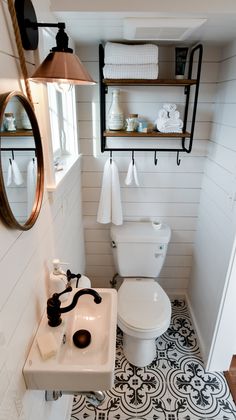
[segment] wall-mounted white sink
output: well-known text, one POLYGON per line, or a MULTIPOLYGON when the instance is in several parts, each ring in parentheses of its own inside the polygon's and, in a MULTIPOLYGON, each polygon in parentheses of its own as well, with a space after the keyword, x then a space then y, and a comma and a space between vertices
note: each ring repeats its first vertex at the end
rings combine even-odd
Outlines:
MULTIPOLYGON (((23 370, 25 381, 28 389, 54 390, 69 391, 93 391, 110 389, 113 385, 114 381, 117 310, 117 292, 113 289, 95 289, 102 298, 102 302, 99 304, 94 303, 94 298, 90 295, 84 295, 80 297, 75 308, 71 311, 62 315, 62 324, 54 328, 49 326, 46 313, 44 315, 31 348, 23 370), (57 342, 57 354, 45 360, 41 357, 36 338, 48 333, 52 333, 57 342), (73 336, 75 332, 82 329, 89 331, 91 335, 91 342, 87 347, 83 348, 76 347, 73 342, 73 336)), ((66 306, 71 303, 74 295, 79 289, 74 289, 69 295, 68 299, 61 306, 66 306)))

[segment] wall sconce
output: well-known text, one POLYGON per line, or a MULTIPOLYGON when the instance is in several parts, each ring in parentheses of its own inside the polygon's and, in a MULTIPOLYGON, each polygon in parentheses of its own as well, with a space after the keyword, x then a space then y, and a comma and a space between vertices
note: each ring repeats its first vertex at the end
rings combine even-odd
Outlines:
POLYGON ((30 78, 30 80, 37 82, 47 82, 64 84, 91 85, 96 83, 91 77, 79 58, 74 54, 72 49, 68 47, 68 43, 69 39, 65 31, 65 23, 38 23, 33 5, 32 4, 31 0, 15 0, 15 9, 23 47, 26 50, 36 50, 38 46, 38 27, 58 27, 58 32, 56 36, 56 46, 51 49, 49 54, 42 63, 36 70, 30 78))

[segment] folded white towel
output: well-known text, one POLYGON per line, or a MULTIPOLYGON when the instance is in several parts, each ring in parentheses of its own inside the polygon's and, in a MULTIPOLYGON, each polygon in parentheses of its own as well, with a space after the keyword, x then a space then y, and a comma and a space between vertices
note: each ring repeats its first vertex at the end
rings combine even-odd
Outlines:
POLYGON ((12 170, 13 180, 16 185, 20 185, 23 184, 24 181, 18 166, 14 159, 12 161, 12 170))
POLYGON ((132 65, 141 64, 158 64, 158 46, 151 44, 146 44, 132 45, 117 43, 107 42, 105 46, 105 55, 104 59, 106 64, 134 64, 132 65))
POLYGON ((118 65, 106 64, 103 69, 104 78, 111 79, 149 79, 153 80, 158 78, 158 65, 156 64, 149 64, 131 65, 127 64, 123 65, 118 65))
POLYGON ((37 175, 37 163, 36 158, 32 159, 31 159, 27 167, 27 213, 29 217, 31 215, 36 193, 37 175))
POLYGON ((137 169, 135 164, 131 159, 131 161, 128 168, 127 177, 126 175, 125 184, 127 185, 131 185, 133 182, 137 185, 135 186, 139 186, 139 182, 137 173, 137 169))
POLYGON ((111 163, 109 158, 104 165, 104 169, 100 199, 98 208, 97 217, 97 221, 104 224, 109 223, 113 223, 119 225, 123 223, 123 219, 121 202, 120 191, 119 176, 117 167, 113 159, 111 163))
POLYGON ((178 126, 168 126, 164 127, 161 127, 163 128, 159 129, 160 132, 165 133, 182 133, 182 128, 181 128, 178 126))

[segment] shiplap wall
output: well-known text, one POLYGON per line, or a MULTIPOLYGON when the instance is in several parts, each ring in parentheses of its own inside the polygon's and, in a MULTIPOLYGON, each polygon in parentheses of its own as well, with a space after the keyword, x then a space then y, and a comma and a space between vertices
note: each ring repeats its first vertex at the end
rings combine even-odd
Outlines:
MULTIPOLYGON (((199 217, 194 254, 193 272, 190 284, 189 297, 202 343, 202 349, 207 360, 212 342, 213 334, 215 329, 217 316, 219 311, 222 294, 225 284, 225 279, 236 229, 236 211, 235 204, 236 182, 236 119, 236 41, 222 49, 222 56, 220 62, 219 76, 217 86, 216 102, 210 138, 209 150, 206 163, 199 209, 199 217)), ((212 369, 220 369, 215 358, 214 365, 208 365, 212 369)))
MULTIPOLYGON (((199 100, 193 150, 191 155, 181 154, 181 166, 176 166, 176 154, 160 153, 158 163, 155 167, 153 153, 137 152, 135 158, 141 187, 127 187, 124 182, 131 156, 125 152, 114 152, 113 156, 118 166, 120 177, 121 191, 124 219, 132 221, 141 220, 158 220, 171 225, 172 235, 165 264, 160 276, 160 283, 171 292, 182 291, 187 289, 192 262, 192 253, 194 237, 197 224, 199 200, 213 112, 214 99, 218 71, 219 49, 204 47, 204 53, 199 100)), ((92 280, 94 286, 108 286, 111 279, 115 272, 111 252, 109 232, 109 225, 96 224, 96 215, 97 211, 104 164, 108 156, 99 154, 100 145, 99 130, 99 102, 98 86, 94 87, 81 88, 78 92, 78 115, 79 119, 81 152, 83 153, 83 171, 82 175, 83 195, 83 210, 85 229, 86 259, 86 273, 92 280)), ((183 115, 184 96, 182 88, 150 87, 121 87, 121 105, 125 113, 137 113, 147 118, 152 122, 156 119, 158 111, 164 102, 175 102, 183 115)), ((160 47, 159 77, 174 77, 174 47, 160 47)), ((96 81, 98 79, 98 45, 93 47, 80 49, 78 53, 96 81)), ((111 139, 108 145, 112 143, 115 147, 126 146, 155 147, 157 140, 141 139, 111 139)), ((171 140, 161 139, 159 143, 178 145, 180 140, 171 140)), ((108 109, 111 98, 111 88, 108 95, 108 109)))
MULTIPOLYGON (((49 286, 49 273, 52 268, 52 258, 56 257, 69 262, 70 268, 76 272, 84 272, 83 234, 81 204, 80 175, 80 160, 71 170, 54 193, 49 194, 45 191, 41 212, 35 225, 31 230, 24 232, 7 228, 0 220, 0 263, 1 281, 0 304, 0 420, 68 420, 70 416, 69 400, 73 397, 65 396, 57 402, 45 402, 44 391, 27 391, 23 378, 22 371, 31 343, 45 309, 49 286)), ((1 43, 0 48, 0 92, 7 92, 13 90, 21 90, 20 75, 18 69, 18 59, 6 1, 0 1, 0 10, 1 43)), ((45 128, 46 124, 41 117, 41 110, 46 111, 39 95, 35 100, 35 104, 42 136, 44 152, 47 148, 47 143, 50 135, 45 128)), ((48 0, 35 0, 34 5, 43 12, 38 15, 39 22, 45 11, 48 21, 54 18, 50 15, 48 0)), ((32 71, 31 53, 27 54, 29 71, 32 71)))

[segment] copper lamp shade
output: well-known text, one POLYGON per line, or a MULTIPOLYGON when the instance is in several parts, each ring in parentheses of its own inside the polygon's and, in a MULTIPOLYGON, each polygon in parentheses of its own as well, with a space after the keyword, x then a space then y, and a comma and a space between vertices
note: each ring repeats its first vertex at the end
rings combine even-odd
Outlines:
POLYGON ((30 79, 35 82, 48 82, 65 83, 81 85, 91 85, 95 84, 95 83, 83 65, 78 57, 74 54, 70 52, 50 52, 46 58, 33 74, 30 79))
POLYGON ((31 77, 30 80, 37 82, 43 82, 62 83, 82 85, 91 85, 95 83, 83 65, 78 57, 74 54, 72 49, 68 47, 68 43, 69 39, 65 31, 65 23, 38 23, 31 0, 15 0, 15 9, 23 47, 27 50, 35 50, 38 46, 38 27, 55 27, 59 29, 56 38, 56 46, 52 48, 50 52, 46 58, 31 77))

